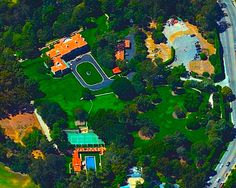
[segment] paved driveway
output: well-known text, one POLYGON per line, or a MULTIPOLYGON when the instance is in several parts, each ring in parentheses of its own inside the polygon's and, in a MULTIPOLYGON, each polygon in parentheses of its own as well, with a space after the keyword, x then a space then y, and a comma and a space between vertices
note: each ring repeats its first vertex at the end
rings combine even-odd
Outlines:
POLYGON ((91 90, 99 90, 109 86, 112 82, 114 80, 109 79, 108 77, 97 62, 90 53, 84 55, 79 59, 75 60, 71 62, 71 67, 70 65, 73 74, 82 86, 91 90), (78 65, 83 63, 84 62, 89 62, 94 65, 94 66, 101 76, 102 76, 103 80, 102 82, 92 85, 87 84, 80 75, 77 71, 77 67, 78 65))

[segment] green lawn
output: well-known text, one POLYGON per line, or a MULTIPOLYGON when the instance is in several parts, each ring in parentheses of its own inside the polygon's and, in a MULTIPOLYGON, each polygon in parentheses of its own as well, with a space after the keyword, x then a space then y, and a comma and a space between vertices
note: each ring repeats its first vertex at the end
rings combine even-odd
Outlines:
MULTIPOLYGON (((88 111, 93 106, 91 113, 95 113, 99 109, 104 108, 108 109, 111 108, 117 110, 122 109, 125 103, 117 98, 114 94, 103 96, 98 97, 94 100, 92 105, 89 101, 81 101, 82 92, 83 88, 71 73, 61 78, 54 78, 49 74, 47 70, 43 64, 42 58, 38 58, 33 60, 28 60, 22 63, 22 66, 26 75, 31 78, 38 81, 40 86, 40 90, 46 94, 45 98, 38 99, 35 101, 48 101, 57 102, 67 114, 69 119, 68 123, 70 128, 75 128, 74 123, 75 119, 74 114, 74 110, 77 108, 82 108, 88 111)), ((108 88, 104 89, 104 93, 111 90, 108 88)))
POLYGON ((10 169, 5 168, 5 167, 1 162, 0 165, 0 187, 3 188, 19 187, 24 188, 33 188, 40 187, 34 184, 34 183, 28 175, 22 175, 18 173, 15 173, 8 170, 10 169))
POLYGON ((84 63, 78 65, 77 67, 77 71, 83 79, 87 84, 92 85, 102 82, 102 80, 103 80, 101 76, 94 66, 94 65, 88 62, 84 62, 84 63))
MULTIPOLYGON (((149 111, 146 113, 141 115, 149 118, 153 120, 156 124, 160 126, 160 132, 156 134, 156 135, 153 140, 148 141, 144 141, 140 139, 136 131, 133 135, 135 138, 135 146, 138 147, 145 147, 147 143, 148 145, 150 142, 150 144, 154 141, 159 141, 163 139, 166 135, 170 135, 177 131, 184 133, 188 138, 190 141, 194 142, 203 141, 207 141, 208 138, 205 134, 205 129, 201 128, 197 130, 192 131, 188 130, 185 128, 186 124, 186 120, 184 119, 175 119, 171 116, 174 111, 174 107, 177 105, 183 107, 184 95, 174 96, 172 96, 170 87, 166 86, 161 86, 163 87, 158 87, 158 90, 160 94, 162 99, 161 103, 157 105, 156 109, 149 111)), ((207 94, 205 97, 204 95, 204 100, 208 100, 209 96, 207 94)), ((191 90, 187 92, 195 92, 197 91, 191 90)))

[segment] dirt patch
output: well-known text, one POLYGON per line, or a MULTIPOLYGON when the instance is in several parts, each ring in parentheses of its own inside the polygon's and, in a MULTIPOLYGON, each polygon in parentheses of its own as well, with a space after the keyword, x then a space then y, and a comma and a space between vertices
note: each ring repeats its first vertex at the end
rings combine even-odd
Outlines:
POLYGON ((13 142, 19 143, 24 146, 24 144, 22 141, 23 137, 27 135, 33 131, 33 128, 37 128, 37 129, 41 130, 40 124, 39 123, 35 115, 30 113, 23 113, 25 114, 20 114, 12 116, 10 116, 7 118, 0 120, 0 126, 4 131, 5 135, 15 141, 13 142))
POLYGON ((179 119, 174 111, 172 114, 173 119, 174 118, 175 119, 179 119))
POLYGON ((171 49, 168 45, 163 43, 157 44, 156 45, 152 37, 152 33, 150 32, 146 32, 144 33, 148 36, 147 37, 145 41, 145 44, 148 50, 148 53, 147 58, 151 59, 153 62, 157 57, 163 59, 161 60, 166 61, 171 58, 171 49))
POLYGON ((201 61, 194 61, 190 62, 188 66, 189 66, 189 70, 198 74, 201 75, 205 72, 207 72, 211 75, 212 74, 214 74, 214 69, 215 71, 214 67, 208 60, 204 61, 200 60, 201 61))
POLYGON ((190 31, 192 30, 187 30, 185 31, 179 31, 171 35, 168 40, 173 44, 173 42, 174 42, 176 38, 181 37, 187 35, 194 34, 190 31))
POLYGON ((197 27, 198 26, 193 25, 188 22, 184 22, 186 25, 188 29, 189 30, 182 31, 178 31, 169 36, 168 41, 169 39, 169 42, 173 44, 173 42, 174 42, 176 38, 181 37, 185 35, 190 35, 195 34, 198 39, 201 45, 203 51, 209 55, 215 54, 216 52, 216 50, 213 44, 211 44, 205 39, 204 39, 202 35, 199 31, 197 27))
POLYGON ((138 132, 139 137, 143 140, 148 140, 152 139, 152 138, 144 136, 144 134, 143 136, 140 130, 138 132))
POLYGON ((45 155, 41 152, 43 151, 37 150, 33 150, 32 153, 31 153, 34 159, 45 159, 45 155))
POLYGON ((189 23, 190 22, 185 22, 185 23, 189 29, 190 29, 192 33, 196 35, 199 40, 201 45, 203 49, 208 50, 210 56, 211 55, 216 53, 216 50, 213 44, 211 44, 205 39, 203 37, 199 31, 197 27, 198 26, 195 26, 189 23))
POLYGON ((149 24, 149 28, 152 29, 156 29, 157 27, 157 22, 154 20, 152 20, 149 24))

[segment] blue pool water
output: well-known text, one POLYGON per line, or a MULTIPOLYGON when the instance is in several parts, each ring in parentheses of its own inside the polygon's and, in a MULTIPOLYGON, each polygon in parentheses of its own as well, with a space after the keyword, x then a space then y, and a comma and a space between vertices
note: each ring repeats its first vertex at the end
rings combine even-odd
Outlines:
POLYGON ((95 157, 93 156, 86 156, 86 160, 85 158, 86 162, 86 169, 89 170, 96 170, 95 157))

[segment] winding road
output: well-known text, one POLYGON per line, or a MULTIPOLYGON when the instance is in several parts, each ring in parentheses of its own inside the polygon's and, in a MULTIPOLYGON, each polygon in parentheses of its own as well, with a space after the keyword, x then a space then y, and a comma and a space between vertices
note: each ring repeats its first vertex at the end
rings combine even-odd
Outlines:
MULTIPOLYGON (((235 4, 231 1, 233 0, 223 0, 220 2, 225 4, 224 5, 222 9, 229 16, 226 16, 221 20, 231 24, 231 26, 225 31, 220 34, 220 37, 223 48, 224 53, 223 56, 225 68, 226 78, 225 83, 232 88, 234 94, 235 93, 236 95, 236 57, 235 53, 236 47, 236 9, 235 4)), ((232 169, 236 163, 236 139, 234 139, 229 145, 226 152, 224 154, 219 163, 215 169, 217 173, 215 176, 211 177, 209 181, 211 185, 207 186, 210 188, 217 188, 221 187, 223 183, 225 183, 232 169)), ((231 117, 232 115, 232 121, 234 125, 235 129, 236 127, 236 102, 234 101, 231 105, 231 106, 233 110, 231 117)))

